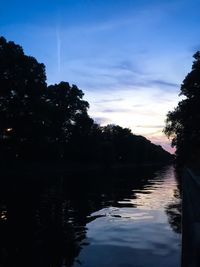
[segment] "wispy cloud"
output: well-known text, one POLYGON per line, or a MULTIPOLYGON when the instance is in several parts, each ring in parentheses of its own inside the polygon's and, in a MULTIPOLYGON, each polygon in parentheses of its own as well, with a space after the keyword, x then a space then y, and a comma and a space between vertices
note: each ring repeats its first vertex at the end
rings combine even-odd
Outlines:
POLYGON ((154 85, 155 84, 156 85, 170 87, 174 87, 178 88, 180 85, 179 84, 168 81, 162 80, 152 80, 149 82, 154 85))
POLYGON ((142 128, 149 128, 147 129, 151 128, 149 129, 158 128, 162 128, 165 126, 163 125, 139 125, 135 127, 142 128))
POLYGON ((131 106, 134 108, 144 108, 146 106, 143 104, 135 104, 131 106))
POLYGON ((129 113, 133 111, 130 109, 125 109, 121 108, 123 109, 117 108, 119 109, 106 109, 102 110, 102 112, 109 113, 129 113))
POLYGON ((123 98, 116 98, 112 99, 103 99, 96 101, 94 101, 94 103, 98 104, 101 103, 99 104, 105 103, 118 102, 123 101, 123 98))
POLYGON ((99 124, 102 125, 108 124, 112 122, 111 121, 109 118, 103 117, 93 117, 94 121, 99 124))

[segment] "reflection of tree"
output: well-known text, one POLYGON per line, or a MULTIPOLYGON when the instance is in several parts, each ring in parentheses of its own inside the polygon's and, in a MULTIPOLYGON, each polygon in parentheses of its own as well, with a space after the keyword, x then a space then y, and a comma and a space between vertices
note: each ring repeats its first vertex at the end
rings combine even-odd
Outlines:
POLYGON ((37 231, 37 240, 34 240, 40 244, 36 246, 39 253, 37 258, 43 258, 45 262, 44 266, 48 266, 47 263, 53 266, 61 266, 65 263, 65 266, 71 266, 73 263, 75 257, 79 254, 81 241, 85 238, 85 226, 86 222, 83 220, 79 221, 76 215, 78 211, 73 207, 73 203, 66 199, 63 192, 59 192, 58 188, 50 188, 41 196, 41 200, 38 212, 37 231))
POLYGON ((180 174, 178 170, 176 170, 175 173, 177 184, 176 189, 174 189, 174 195, 173 193, 174 199, 173 197, 173 202, 169 203, 166 207, 166 215, 167 213, 169 223, 174 232, 179 233, 181 233, 181 193, 180 178, 180 174))
POLYGON ((60 182, 55 182, 54 185, 43 181, 31 181, 29 176, 25 178, 18 178, 17 184, 15 181, 16 177, 5 183, 2 191, 6 192, 2 196, 6 205, 8 220, 0 222, 0 232, 1 236, 0 253, 0 265, 4 267, 9 266, 54 266, 72 266, 75 257, 79 254, 81 242, 85 237, 86 230, 85 228, 86 222, 86 216, 77 216, 79 212, 60 187, 60 182))
POLYGON ((171 226, 174 232, 179 233, 181 233, 181 207, 180 203, 171 203, 173 204, 169 204, 166 209, 166 212, 168 216, 169 223, 171 226))

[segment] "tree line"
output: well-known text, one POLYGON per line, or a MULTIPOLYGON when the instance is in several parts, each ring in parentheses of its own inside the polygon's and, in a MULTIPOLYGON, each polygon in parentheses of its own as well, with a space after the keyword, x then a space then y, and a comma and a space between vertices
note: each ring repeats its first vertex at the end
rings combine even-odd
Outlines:
POLYGON ((45 66, 37 61, 34 57, 25 55, 22 47, 11 41, 7 41, 4 37, 0 37, 0 160, 16 159, 37 160, 59 160, 88 162, 121 163, 130 162, 130 163, 153 162, 167 161, 172 158, 169 153, 163 150, 161 146, 154 145, 150 141, 143 137, 132 134, 130 129, 121 127, 117 125, 108 125, 103 127, 98 124, 88 115, 89 103, 83 99, 84 93, 75 85, 71 85, 67 82, 62 82, 52 85, 47 85, 46 79, 45 66))

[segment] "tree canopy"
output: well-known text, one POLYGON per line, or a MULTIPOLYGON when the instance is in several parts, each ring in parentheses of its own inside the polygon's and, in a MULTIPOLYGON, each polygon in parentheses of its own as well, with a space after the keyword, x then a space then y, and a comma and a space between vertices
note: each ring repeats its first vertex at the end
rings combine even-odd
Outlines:
POLYGON ((24 145, 32 144, 33 145, 41 139, 44 126, 43 124, 42 111, 42 104, 46 88, 46 81, 45 66, 37 62, 35 58, 25 55, 22 48, 13 42, 7 42, 5 38, 1 37, 0 40, 0 115, 0 126, 1 134, 6 151, 11 150, 13 154, 18 155, 19 150, 25 149, 24 145))
POLYGON ((199 51, 194 54, 194 60, 191 71, 185 78, 182 83, 180 91, 180 95, 184 96, 184 99, 180 101, 175 109, 167 114, 166 125, 164 131, 168 137, 171 137, 172 141, 172 146, 175 146, 176 148, 177 161, 184 164, 189 162, 198 160, 200 153, 200 115, 200 53, 199 51))
POLYGON ((45 66, 32 57, 24 55, 23 48, 13 42, 7 42, 5 38, 1 37, 0 42, 0 122, 2 142, 4 149, 4 154, 20 157, 38 157, 49 150, 49 145, 53 147, 52 152, 54 157, 58 154, 62 154, 60 147, 69 141, 73 132, 84 132, 83 126, 80 130, 80 122, 84 120, 84 125, 93 123, 87 113, 89 106, 88 102, 83 100, 83 92, 74 85, 70 86, 67 82, 62 82, 58 84, 47 86, 46 81, 45 66), (40 154, 38 149, 40 146, 40 154))

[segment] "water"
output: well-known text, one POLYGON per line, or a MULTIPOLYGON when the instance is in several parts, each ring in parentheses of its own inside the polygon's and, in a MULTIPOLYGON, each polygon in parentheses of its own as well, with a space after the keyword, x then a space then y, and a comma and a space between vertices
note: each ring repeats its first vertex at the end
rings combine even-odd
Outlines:
POLYGON ((154 168, 146 167, 136 169, 126 169, 107 171, 87 172, 55 177, 56 176, 42 177, 9 177, 1 179, 0 220, 0 229, 1 241, 0 252, 1 266, 59 266, 76 267, 80 266, 93 267, 155 267, 179 267, 181 255, 180 214, 180 203, 179 190, 173 167, 154 168))

